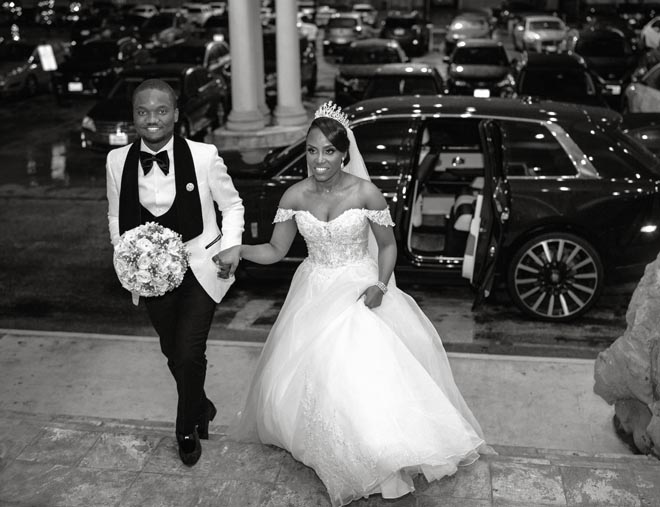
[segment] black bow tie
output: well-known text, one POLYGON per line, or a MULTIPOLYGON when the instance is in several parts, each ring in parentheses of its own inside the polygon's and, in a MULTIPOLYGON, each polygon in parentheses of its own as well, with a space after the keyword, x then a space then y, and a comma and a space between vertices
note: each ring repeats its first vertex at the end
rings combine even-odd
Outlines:
POLYGON ((142 166, 145 176, 149 173, 152 168, 154 162, 156 162, 164 174, 167 175, 169 171, 169 159, 167 151, 162 151, 156 154, 151 154, 144 151, 140 151, 139 156, 140 162, 142 166))

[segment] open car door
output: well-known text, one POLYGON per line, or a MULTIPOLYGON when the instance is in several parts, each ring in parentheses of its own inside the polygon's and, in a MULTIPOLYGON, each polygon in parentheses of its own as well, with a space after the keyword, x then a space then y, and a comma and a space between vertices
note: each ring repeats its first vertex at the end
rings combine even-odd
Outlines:
POLYGON ((485 120, 480 123, 479 127, 484 156, 484 182, 482 191, 478 194, 470 227, 463 264, 462 275, 469 280, 471 285, 477 291, 473 306, 473 310, 490 295, 494 279, 496 265, 505 227, 510 215, 510 196, 509 187, 504 172, 503 136, 499 126, 494 120, 485 120))

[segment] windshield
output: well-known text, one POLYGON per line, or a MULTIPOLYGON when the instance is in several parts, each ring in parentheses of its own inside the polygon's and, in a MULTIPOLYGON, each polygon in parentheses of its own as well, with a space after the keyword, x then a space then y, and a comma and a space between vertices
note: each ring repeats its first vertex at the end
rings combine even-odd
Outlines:
POLYGON ((417 24, 417 20, 413 18, 387 18, 385 22, 385 28, 411 28, 417 24))
POLYGON ((160 29, 167 28, 173 26, 173 16, 168 14, 158 14, 148 19, 143 25, 143 29, 160 29))
POLYGON ((546 20, 544 21, 531 21, 528 26, 530 30, 562 30, 563 28, 561 22, 555 21, 546 20))
POLYGON ((337 18, 331 18, 328 22, 326 27, 327 29, 340 28, 348 28, 353 29, 357 24, 357 20, 353 18, 343 17, 337 18))
POLYGON ((383 48, 356 48, 349 50, 346 54, 342 63, 355 65, 356 64, 369 64, 392 63, 398 63, 402 61, 399 52, 393 48, 385 47, 383 48))
POLYGON ((586 72, 579 70, 541 69, 534 69, 521 72, 519 93, 526 95, 530 95, 544 97, 552 96, 554 100, 560 100, 565 99, 569 101, 577 98, 596 95, 596 88, 594 82, 586 72))
MULTIPOLYGON (((130 102, 132 101, 133 93, 136 87, 145 80, 145 77, 137 77, 123 78, 116 83, 116 84, 110 92, 108 98, 119 100, 124 100, 130 102)), ((173 78, 160 78, 171 86, 178 98, 181 92, 181 83, 179 79, 173 78)))
POLYGON ((18 44, 4 44, 0 45, 0 61, 10 62, 19 61, 26 61, 32 54, 35 48, 34 46, 20 43, 18 44))
POLYGON ((390 76, 384 76, 371 79, 365 98, 408 95, 435 95, 439 93, 435 82, 431 76, 412 76, 408 77, 390 76))
POLYGON ((455 64, 474 65, 484 65, 505 66, 509 65, 508 59, 505 50, 500 47, 484 48, 486 47, 477 48, 479 47, 458 47, 455 51, 451 62, 455 64))
POLYGON ((204 26, 207 27, 228 27, 228 16, 211 16, 206 22, 204 26))

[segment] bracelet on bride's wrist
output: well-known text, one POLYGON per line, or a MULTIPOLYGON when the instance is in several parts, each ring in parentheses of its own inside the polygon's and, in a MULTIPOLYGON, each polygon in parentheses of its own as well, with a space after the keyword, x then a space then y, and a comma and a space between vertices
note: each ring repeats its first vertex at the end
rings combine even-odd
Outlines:
POLYGON ((386 294, 388 290, 388 289, 387 285, 380 281, 375 282, 375 286, 379 288, 382 292, 384 294, 386 294))

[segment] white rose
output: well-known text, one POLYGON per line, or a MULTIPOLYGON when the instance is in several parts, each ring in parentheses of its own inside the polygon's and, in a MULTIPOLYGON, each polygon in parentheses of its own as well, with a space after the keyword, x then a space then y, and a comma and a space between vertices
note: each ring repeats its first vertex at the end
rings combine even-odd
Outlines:
POLYGON ((148 271, 144 270, 139 270, 136 274, 137 281, 143 284, 150 282, 152 278, 151 274, 148 271))
POLYGON ((137 261, 137 265, 140 270, 145 270, 149 268, 149 267, 152 263, 151 257, 147 254, 141 254, 137 261))
POLYGON ((154 245, 153 244, 149 239, 145 238, 141 238, 141 239, 137 241, 137 247, 143 251, 150 251, 154 249, 154 245))

